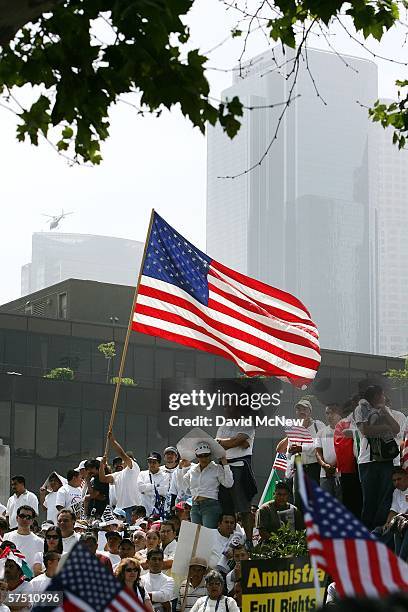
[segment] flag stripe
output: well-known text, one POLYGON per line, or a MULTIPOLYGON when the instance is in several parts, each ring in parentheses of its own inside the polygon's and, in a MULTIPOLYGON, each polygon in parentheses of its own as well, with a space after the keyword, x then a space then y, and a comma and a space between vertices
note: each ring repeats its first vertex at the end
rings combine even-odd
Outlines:
POLYGON ((302 329, 291 327, 289 332, 287 322, 272 318, 264 314, 252 313, 246 306, 240 307, 230 301, 228 294, 225 298, 221 293, 215 293, 210 289, 207 307, 197 301, 183 289, 154 278, 143 275, 139 289, 139 296, 148 295, 172 304, 186 307, 195 306, 197 314, 206 313, 211 316, 221 313, 230 317, 234 320, 238 319, 244 323, 248 324, 251 329, 255 328, 270 336, 287 343, 287 347, 292 349, 292 352, 307 356, 319 365, 321 359, 318 342, 302 329))
POLYGON ((291 323, 296 325, 310 333, 312 329, 308 324, 310 319, 305 319, 298 315, 296 316, 293 312, 287 311, 282 308, 273 307, 261 301, 257 300, 251 291, 235 284, 227 277, 221 276, 213 271, 210 266, 209 273, 209 286, 223 290, 227 293, 230 300, 238 305, 245 307, 248 310, 255 313, 258 312, 263 315, 287 321, 289 317, 291 323))
POLYGON ((310 377, 311 373, 310 369, 305 368, 291 364, 280 359, 276 359, 277 364, 269 362, 265 358, 265 351, 260 350, 256 351, 254 347, 249 346, 237 340, 232 340, 229 344, 217 335, 210 333, 200 326, 196 325, 191 322, 189 324, 181 318, 175 323, 165 320, 172 317, 165 312, 166 318, 160 318, 152 316, 146 316, 139 312, 139 307, 137 307, 132 328, 136 331, 143 331, 142 327, 159 329, 174 334, 174 341, 179 342, 178 338, 185 336, 184 344, 187 344, 189 339, 212 346, 216 347, 221 350, 240 365, 245 371, 250 370, 263 371, 273 373, 273 375, 290 376, 295 376, 306 379, 310 377), (242 348, 248 348, 248 352, 252 348, 253 353, 247 352, 242 348), (231 345, 234 350, 231 350, 231 345))
POLYGON ((269 316, 262 310, 258 308, 252 308, 250 303, 245 303, 243 299, 234 297, 231 287, 227 292, 227 287, 223 288, 215 286, 210 281, 209 286, 209 299, 208 306, 215 310, 234 316, 237 312, 240 316, 240 320, 253 324, 259 329, 277 338, 309 348, 314 351, 318 359, 320 356, 318 342, 314 336, 299 326, 290 326, 290 331, 288 331, 288 323, 278 318, 269 316))
POLYGON ((203 330, 223 341, 228 345, 235 341, 242 344, 243 348, 248 351, 255 345, 262 351, 268 352, 268 359, 278 357, 288 363, 293 363, 312 370, 318 366, 318 362, 309 359, 298 354, 294 355, 267 341, 274 339, 263 334, 255 336, 250 333, 253 329, 245 325, 246 330, 243 330, 244 325, 231 318, 227 319, 229 326, 221 320, 226 318, 216 313, 214 317, 199 311, 194 305, 187 303, 177 305, 177 309, 173 307, 174 301, 166 297, 166 301, 141 294, 138 300, 136 312, 159 318, 159 314, 165 320, 189 326, 191 324, 198 326, 199 330, 203 330))
POLYGON ((259 299, 265 303, 266 296, 270 296, 274 300, 279 301, 286 309, 291 305, 300 312, 306 313, 310 320, 310 314, 303 304, 293 295, 270 286, 262 282, 242 274, 225 266, 218 262, 212 260, 211 265, 217 272, 230 278, 240 284, 245 292, 249 289, 255 290, 259 295, 259 299))

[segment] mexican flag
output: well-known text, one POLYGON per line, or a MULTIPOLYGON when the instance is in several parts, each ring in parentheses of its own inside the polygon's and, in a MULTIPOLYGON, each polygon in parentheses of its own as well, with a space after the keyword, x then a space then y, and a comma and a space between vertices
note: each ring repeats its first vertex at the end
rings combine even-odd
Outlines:
POLYGON ((286 469, 287 465, 287 458, 286 454, 282 453, 277 453, 269 476, 260 500, 259 505, 260 506, 263 504, 272 500, 274 495, 275 487, 277 482, 282 480, 285 476, 286 469))

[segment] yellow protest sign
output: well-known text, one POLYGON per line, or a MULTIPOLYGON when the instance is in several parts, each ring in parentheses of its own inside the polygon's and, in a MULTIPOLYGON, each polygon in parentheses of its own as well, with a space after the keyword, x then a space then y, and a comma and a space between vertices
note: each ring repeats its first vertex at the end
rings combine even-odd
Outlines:
MULTIPOLYGON (((251 560, 242 563, 242 612, 306 612, 317 609, 316 596, 314 585, 314 572, 308 557, 295 558, 251 560)), ((325 574, 322 570, 318 570, 318 576, 320 587, 321 599, 323 601, 325 574)))

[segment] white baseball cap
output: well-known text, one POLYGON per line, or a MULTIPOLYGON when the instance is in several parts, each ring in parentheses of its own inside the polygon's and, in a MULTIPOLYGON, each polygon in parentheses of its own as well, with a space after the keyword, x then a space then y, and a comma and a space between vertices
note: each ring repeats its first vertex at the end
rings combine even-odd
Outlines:
POLYGON ((201 443, 198 443, 195 449, 195 453, 196 455, 211 454, 211 449, 208 443, 204 442, 199 442, 201 443))
POLYGON ((77 468, 74 469, 78 471, 80 471, 78 470, 85 469, 85 466, 86 460, 82 460, 84 461, 81 461, 77 468))

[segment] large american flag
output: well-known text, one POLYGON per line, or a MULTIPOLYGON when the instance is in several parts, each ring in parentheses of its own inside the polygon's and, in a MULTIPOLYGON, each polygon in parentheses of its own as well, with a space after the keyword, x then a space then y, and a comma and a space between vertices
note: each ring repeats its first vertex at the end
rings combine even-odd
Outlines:
POLYGON ((235 362, 244 373, 250 376, 262 375, 275 376, 288 380, 297 386, 305 386, 313 380, 320 363, 320 352, 317 329, 304 305, 292 295, 234 271, 212 259, 188 241, 154 212, 151 230, 147 238, 147 249, 141 276, 132 327, 136 331, 164 338, 168 340, 220 355, 235 362))
POLYGON ((70 553, 62 569, 51 581, 45 592, 63 592, 63 603, 52 607, 48 602, 46 606, 36 606, 32 612, 49 612, 53 610, 57 612, 126 612, 131 611, 146 612, 145 606, 140 602, 135 593, 128 590, 100 563, 96 556, 91 554, 82 543, 77 543, 70 553))
POLYGON ((390 549, 367 530, 344 506, 328 493, 319 488, 317 484, 305 475, 301 467, 298 471, 300 492, 304 508, 304 515, 309 553, 315 560, 318 566, 331 576, 335 582, 337 591, 341 597, 358 595, 374 597, 383 596, 392 592, 408 590, 408 565, 392 553, 390 549))

